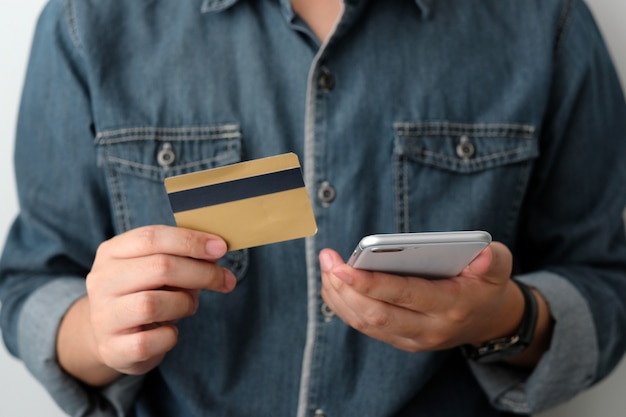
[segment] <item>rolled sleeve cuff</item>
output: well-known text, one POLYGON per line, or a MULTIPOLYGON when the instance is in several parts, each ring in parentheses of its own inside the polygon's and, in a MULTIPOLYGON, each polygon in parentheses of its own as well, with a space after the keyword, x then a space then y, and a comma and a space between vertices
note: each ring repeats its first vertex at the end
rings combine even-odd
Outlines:
POLYGON ((52 281, 31 294, 21 310, 18 325, 18 343, 19 355, 31 373, 48 391, 51 396, 65 412, 73 416, 121 416, 127 414, 140 387, 143 379, 139 377, 127 376, 119 379, 114 383, 100 390, 89 388, 63 371, 58 364, 56 354, 56 342, 58 327, 69 307, 85 294, 85 283, 83 279, 65 278, 52 281))
POLYGON ((564 277, 548 272, 540 272, 515 277, 519 280, 537 289, 548 303, 555 325, 550 347, 535 368, 529 371, 506 364, 480 364, 470 361, 470 365, 479 382, 495 406, 500 409, 517 413, 536 413, 564 402, 592 384, 598 363, 599 352, 595 335, 595 327, 591 313, 586 301, 576 289, 564 277))

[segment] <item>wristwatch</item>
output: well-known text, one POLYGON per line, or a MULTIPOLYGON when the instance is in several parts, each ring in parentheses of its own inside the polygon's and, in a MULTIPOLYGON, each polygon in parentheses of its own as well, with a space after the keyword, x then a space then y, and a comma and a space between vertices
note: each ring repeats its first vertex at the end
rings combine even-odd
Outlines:
POLYGON ((465 345, 461 346, 461 351, 465 357, 480 363, 486 363, 495 362, 521 353, 529 346, 533 339, 538 317, 538 304, 535 296, 530 287, 523 283, 514 280, 522 292, 524 298, 525 306, 521 324, 516 333, 512 336, 499 338, 488 341, 478 346, 470 345, 465 345))

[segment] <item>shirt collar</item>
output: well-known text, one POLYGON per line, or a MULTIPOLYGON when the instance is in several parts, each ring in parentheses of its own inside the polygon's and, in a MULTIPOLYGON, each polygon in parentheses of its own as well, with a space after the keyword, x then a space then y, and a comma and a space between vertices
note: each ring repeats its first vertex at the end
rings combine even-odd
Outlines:
POLYGON ((239 0, 202 0, 201 12, 204 13, 213 12, 217 12, 228 8, 237 2, 239 0))
POLYGON ((423 18, 428 18, 432 10, 432 3, 436 0, 415 0, 415 2, 418 8, 419 8, 423 18))
MULTIPOLYGON (((202 13, 213 12, 224 10, 235 4, 238 0, 202 0, 202 5, 201 9, 202 13)), ((417 6, 422 14, 423 17, 428 17, 431 11, 432 7, 432 2, 435 0, 414 0, 417 6)), ((281 0, 281 5, 284 7, 289 6, 288 9, 291 10, 291 8, 289 4, 289 0, 281 0)))

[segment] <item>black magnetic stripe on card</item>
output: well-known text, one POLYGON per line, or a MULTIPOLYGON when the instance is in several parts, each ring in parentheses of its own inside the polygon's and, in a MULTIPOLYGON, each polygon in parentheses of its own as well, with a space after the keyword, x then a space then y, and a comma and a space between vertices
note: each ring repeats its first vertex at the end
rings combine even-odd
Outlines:
POLYGON ((304 187, 304 183, 300 167, 289 169, 215 184, 174 192, 168 194, 171 206, 174 213, 246 199, 304 187))

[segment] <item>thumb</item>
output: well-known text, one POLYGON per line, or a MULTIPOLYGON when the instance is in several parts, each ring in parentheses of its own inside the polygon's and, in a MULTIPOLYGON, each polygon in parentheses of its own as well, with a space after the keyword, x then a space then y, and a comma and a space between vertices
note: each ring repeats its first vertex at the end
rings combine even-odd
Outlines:
POLYGON ((320 251, 319 256, 320 266, 322 272, 329 272, 337 265, 343 264, 343 260, 337 252, 331 249, 325 248, 320 251))
POLYGON ((471 273, 478 276, 490 282, 496 283, 500 283, 510 278, 512 271, 512 255, 507 246, 499 242, 492 242, 489 246, 482 251, 470 264, 468 268, 471 273))

